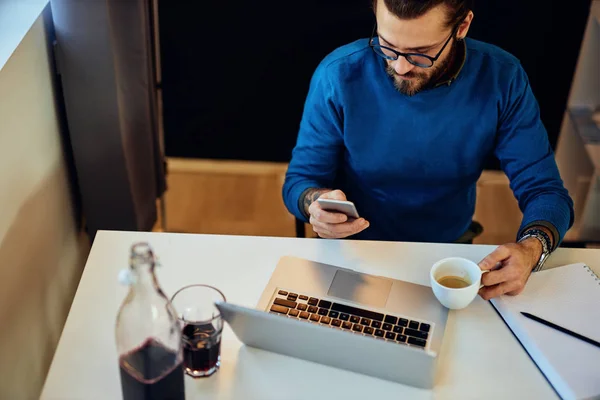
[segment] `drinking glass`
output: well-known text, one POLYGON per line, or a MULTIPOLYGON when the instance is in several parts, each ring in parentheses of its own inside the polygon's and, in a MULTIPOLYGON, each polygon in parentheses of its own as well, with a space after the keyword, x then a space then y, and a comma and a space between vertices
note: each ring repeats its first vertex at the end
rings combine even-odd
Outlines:
POLYGON ((221 291, 209 285, 196 284, 183 287, 173 295, 171 301, 178 315, 183 327, 182 336, 185 373, 195 378, 211 376, 220 368, 220 352, 223 321, 219 312, 214 303, 227 301, 221 291))

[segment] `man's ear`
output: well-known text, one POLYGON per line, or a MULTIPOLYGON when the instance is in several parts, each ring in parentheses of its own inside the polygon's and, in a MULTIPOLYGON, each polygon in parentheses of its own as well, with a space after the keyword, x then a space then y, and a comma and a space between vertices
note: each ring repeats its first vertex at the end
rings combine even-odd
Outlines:
POLYGON ((474 17, 474 13, 470 10, 469 12, 461 24, 460 24, 456 35, 457 39, 461 40, 465 38, 466 37, 472 21, 474 17))

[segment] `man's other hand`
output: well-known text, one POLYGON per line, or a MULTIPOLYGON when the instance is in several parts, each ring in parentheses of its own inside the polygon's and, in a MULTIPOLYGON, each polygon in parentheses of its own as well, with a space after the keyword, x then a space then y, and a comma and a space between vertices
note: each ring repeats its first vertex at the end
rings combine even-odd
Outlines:
POLYGON ((479 293, 482 298, 486 300, 505 294, 510 295, 517 295, 522 292, 533 269, 541 256, 542 250, 541 244, 536 238, 531 238, 519 243, 511 243, 500 246, 479 263, 480 268, 484 271, 491 271, 482 275, 482 284, 485 286, 480 289, 479 293))
MULTIPOLYGON (((309 221, 313 228, 314 232, 323 238, 344 238, 353 235, 362 231, 368 227, 369 223, 363 218, 354 219, 349 217, 342 213, 336 212, 332 212, 324 210, 317 201, 313 201, 310 205, 308 209, 310 217, 309 221)), ((322 194, 318 197, 326 199, 340 200, 347 201, 346 195, 340 190, 333 190, 322 194)))

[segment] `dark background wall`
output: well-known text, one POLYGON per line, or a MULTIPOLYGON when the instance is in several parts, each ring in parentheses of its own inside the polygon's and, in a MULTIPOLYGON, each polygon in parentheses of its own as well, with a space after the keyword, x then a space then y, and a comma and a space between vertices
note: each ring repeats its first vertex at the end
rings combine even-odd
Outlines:
MULTIPOLYGON (((310 0, 288 3, 267 0, 260 2, 191 2, 183 0, 160 0, 159 5, 160 35, 166 156, 175 157, 214 158, 287 162, 296 139, 297 131, 310 78, 319 61, 334 48, 370 34, 374 21, 369 0, 310 0)), ((591 0, 575 0, 567 3, 555 1, 531 2, 520 0, 480 1, 475 6, 475 17, 469 36, 498 45, 519 58, 528 74, 552 145, 556 144, 591 0)), ((497 168, 497 163, 491 158, 488 168, 497 168)))

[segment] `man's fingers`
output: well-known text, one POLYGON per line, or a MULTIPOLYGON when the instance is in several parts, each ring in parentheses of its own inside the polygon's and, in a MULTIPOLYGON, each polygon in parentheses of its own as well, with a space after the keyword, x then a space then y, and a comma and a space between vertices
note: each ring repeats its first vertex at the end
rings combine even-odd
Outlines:
POLYGON ((347 235, 331 231, 331 227, 336 226, 337 225, 324 223, 318 221, 314 221, 311 216, 311 223, 314 232, 318 234, 320 237, 327 238, 341 238, 347 235))
POLYGON ((362 218, 347 222, 339 224, 331 224, 316 220, 313 218, 311 218, 311 224, 316 228, 323 232, 327 232, 332 234, 343 235, 349 236, 349 235, 357 233, 365 229, 369 226, 368 222, 362 218))
POLYGON ((506 293, 511 292, 517 290, 518 282, 514 281, 510 281, 506 282, 503 282, 497 285, 484 287, 479 290, 479 294, 484 300, 488 300, 502 295, 506 293))
POLYGON ((504 272, 505 274, 504 268, 501 268, 501 269, 493 271, 487 273, 482 275, 481 279, 481 283, 485 286, 490 287, 498 284, 507 280, 504 276, 504 272))
POLYGON ((505 294, 512 295, 517 295, 523 290, 525 282, 523 278, 523 269, 519 257, 512 257, 504 261, 503 266, 499 269, 491 271, 482 275, 481 283, 485 286, 479 290, 479 294, 486 300, 505 294))
POLYGON ((318 197, 320 197, 320 198, 336 200, 346 201, 347 199, 345 193, 340 190, 332 190, 334 191, 327 192, 318 197))
MULTIPOLYGON (((319 203, 315 201, 310 205, 308 210, 311 217, 322 222, 331 223, 333 224, 347 222, 348 218, 345 214, 337 212, 333 212, 327 211, 322 208, 319 203)), ((312 220, 310 223, 312 224, 312 220)))
POLYGON ((510 281, 518 279, 518 272, 516 268, 512 265, 508 263, 501 268, 496 270, 491 271, 482 275, 481 281, 483 285, 487 286, 491 286, 499 284, 506 281, 510 281))
POLYGON ((360 232, 369 227, 370 223, 363 218, 359 218, 347 223, 350 225, 353 234, 360 232))
POLYGON ((345 236, 345 231, 339 228, 339 224, 333 224, 325 223, 318 221, 314 221, 312 224, 314 228, 317 233, 323 233, 332 236, 337 237, 341 237, 345 236))
POLYGON ((330 237, 334 237, 339 238, 346 237, 357 233, 365 229, 369 226, 369 223, 362 218, 340 224, 332 224, 319 221, 311 217, 310 223, 313 227, 313 230, 321 236, 326 235, 330 237))
POLYGON ((482 270, 490 270, 494 269, 497 265, 506 259, 510 256, 510 247, 503 245, 496 248, 495 250, 482 260, 480 261, 479 266, 482 270))
MULTIPOLYGON (((313 226, 313 230, 321 237, 326 238, 341 238, 353 235, 367 228, 370 224, 364 218, 354 219, 349 219, 348 216, 342 213, 327 211, 322 208, 319 203, 315 201, 309 206, 308 210, 310 214, 309 222, 313 226)), ((318 197, 325 199, 339 200, 346 201, 347 199, 345 193, 340 190, 334 190, 322 194, 318 197)))
POLYGON ((348 217, 345 214, 337 212, 332 212, 321 209, 321 206, 316 202, 309 207, 309 211, 311 215, 311 218, 321 222, 335 224, 339 224, 347 221, 348 217))
POLYGON ((490 271, 482 275, 481 281, 484 286, 480 289, 479 293, 483 299, 488 300, 492 298, 506 294, 511 295, 516 295, 522 292, 531 271, 530 261, 532 250, 520 244, 506 244, 499 247, 493 252, 483 259, 479 264, 480 268, 485 271, 490 271), (496 265, 501 265, 501 268, 497 269, 496 265))
POLYGON ((324 238, 341 238, 345 237, 345 235, 337 234, 327 230, 321 227, 315 226, 313 224, 313 231, 318 234, 319 237, 324 238))

